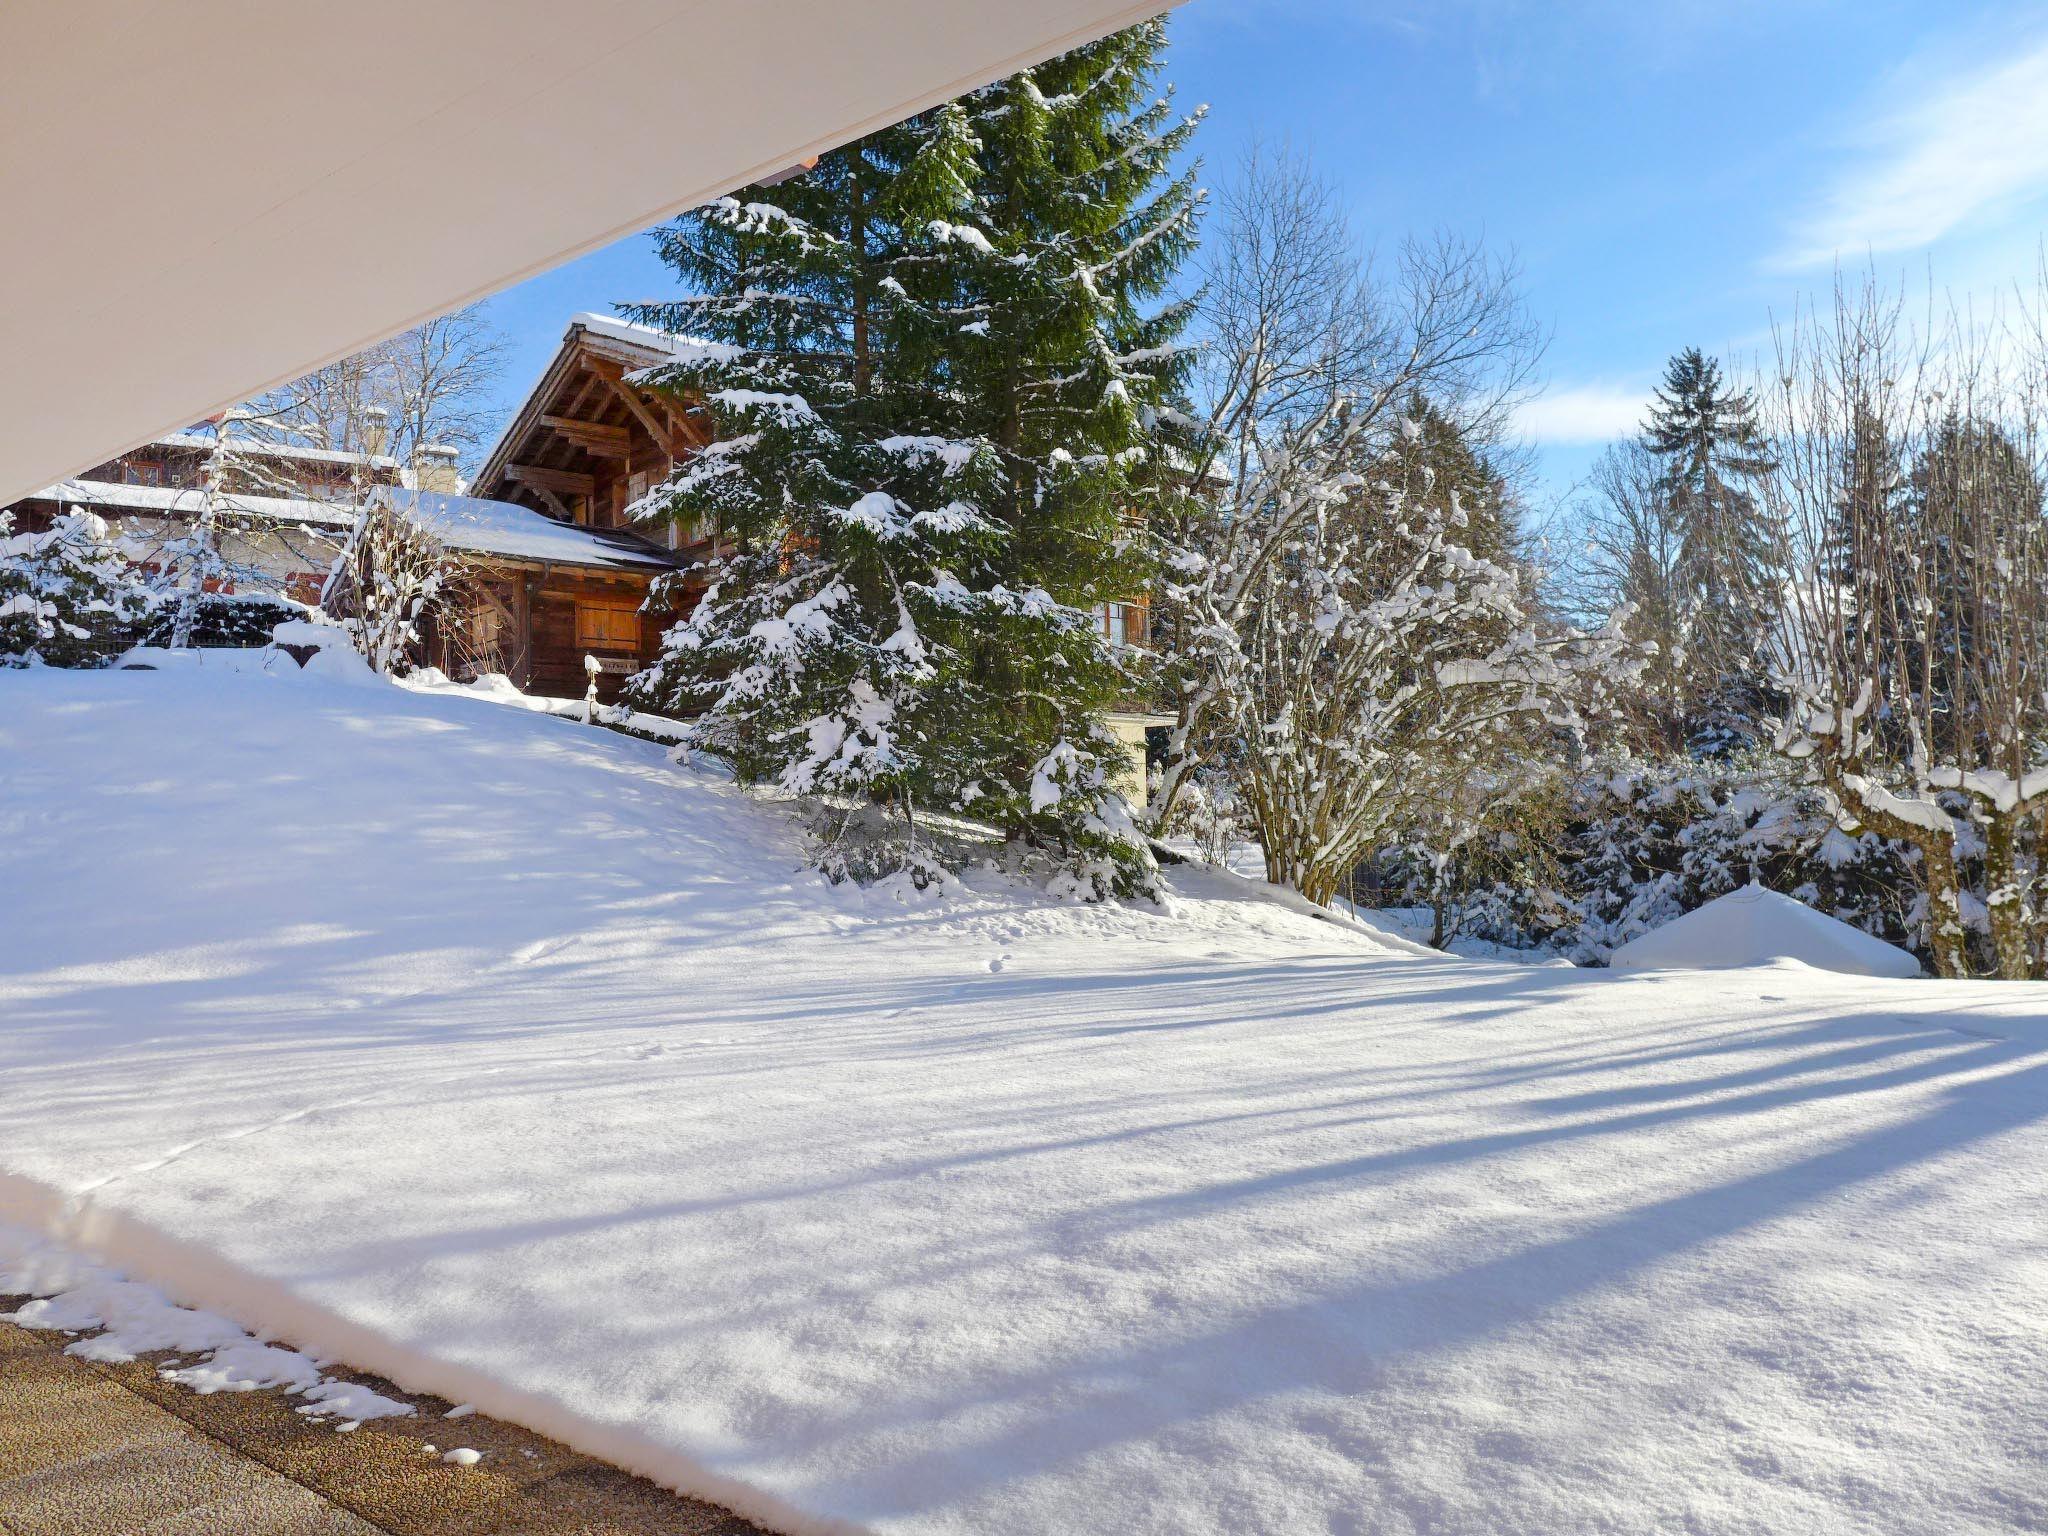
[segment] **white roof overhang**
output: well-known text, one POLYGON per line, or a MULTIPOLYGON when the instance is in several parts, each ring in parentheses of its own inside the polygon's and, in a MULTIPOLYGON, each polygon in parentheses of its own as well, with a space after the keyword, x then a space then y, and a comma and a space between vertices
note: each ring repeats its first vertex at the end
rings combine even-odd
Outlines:
POLYGON ((0 506, 403 329, 987 81, 1165 9, 1170 0, 622 0, 355 0, 343 5, 294 0, 254 9, 236 0, 74 0, 0 7, 0 506))

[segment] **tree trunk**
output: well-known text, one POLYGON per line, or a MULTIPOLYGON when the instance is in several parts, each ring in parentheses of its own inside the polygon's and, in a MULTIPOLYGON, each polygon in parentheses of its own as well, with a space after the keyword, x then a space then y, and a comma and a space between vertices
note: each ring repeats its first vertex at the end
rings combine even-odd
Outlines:
POLYGON ((2032 880, 2033 898, 2028 905, 2030 955, 2034 977, 2048 979, 2048 805, 2036 809, 2034 831, 2034 867, 2032 880))
POLYGON ((873 369, 869 333, 869 301, 865 238, 866 228, 864 193, 858 174, 850 178, 851 202, 849 240, 853 263, 851 282, 852 317, 851 324, 851 348, 853 360, 853 391, 856 397, 865 398, 871 390, 873 369))
POLYGON ((1985 859, 1987 896, 1991 933, 2000 977, 2009 980, 2028 980, 2030 969, 2028 922, 2018 855, 2018 813, 1993 810, 1987 814, 1985 859))
POLYGON ((1928 899, 1929 942, 1938 976, 1956 980, 1969 976, 1966 929, 1961 916, 1960 888, 1951 839, 1927 837, 1914 841, 1922 856, 1923 877, 1928 899))
POLYGON ((1339 872, 1333 868, 1311 867, 1303 871, 1299 882, 1289 882, 1299 893, 1318 906, 1328 906, 1334 899, 1340 880, 1339 872))
POLYGON ((1853 787, 1851 770, 1825 751, 1818 756, 1822 777, 1837 804, 1859 824, 1883 836, 1906 842, 1921 853, 1922 881, 1927 896, 1929 944, 1937 976, 1952 979, 1969 977, 1967 934, 1961 915, 1960 884, 1955 857, 1954 830, 1940 831, 1889 813, 1853 787))

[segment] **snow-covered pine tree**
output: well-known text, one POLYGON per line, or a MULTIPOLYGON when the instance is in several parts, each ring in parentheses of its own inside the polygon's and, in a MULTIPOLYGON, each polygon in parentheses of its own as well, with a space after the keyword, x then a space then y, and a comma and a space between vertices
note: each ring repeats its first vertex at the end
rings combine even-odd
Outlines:
POLYGON ((1724 385, 1718 361, 1691 347, 1673 357, 1652 402, 1642 441, 1664 464, 1659 486, 1681 533, 1677 572, 1688 612, 1684 625, 1696 678, 1689 720, 1694 746, 1713 752, 1754 739, 1759 721, 1771 711, 1761 662, 1772 626, 1782 572, 1783 542, 1750 487, 1771 468, 1771 457, 1757 425, 1752 395, 1724 385))
POLYGON ((150 606, 147 587, 99 516, 74 507, 41 533, 13 533, 12 514, 0 513, 0 666, 45 665, 64 667, 103 667, 133 642, 150 606))
POLYGON ((694 715, 691 743, 727 759, 742 779, 800 794, 840 793, 893 805, 913 840, 917 809, 951 805, 963 781, 966 728, 988 705, 936 682, 987 604, 996 527, 979 509, 995 488, 990 445, 946 434, 948 407, 926 316, 906 300, 915 265, 936 258, 920 230, 964 201, 974 168, 957 113, 940 113, 880 132, 826 155, 804 176, 720 200, 659 233, 660 254, 695 293, 631 311, 643 322, 708 341, 647 380, 709 417, 715 439, 641 510, 716 529, 720 545, 692 614, 668 633, 660 660, 632 683, 634 695, 667 712, 694 715))
POLYGON ((1144 888, 1150 859, 1107 781, 1116 751, 1099 718, 1127 681, 1083 604, 1130 595, 1143 581, 1118 516, 1151 462, 1148 432, 1179 365, 1168 343, 1179 311, 1143 312, 1187 244, 1195 193, 1182 179, 1152 192, 1187 131, 1146 95, 1162 35, 1148 26, 826 154, 806 175, 720 201, 661 232, 661 253, 694 293, 628 310, 640 321, 704 341, 646 379, 710 418, 715 440, 642 510, 717 528, 722 550, 698 573, 704 595, 633 690, 654 708, 695 714, 693 742, 731 761, 742 778, 799 793, 862 796, 898 809, 909 841, 873 866, 920 861, 914 831, 918 808, 967 810, 1071 859, 1090 895, 1144 888))
POLYGON ((41 600, 36 595, 33 555, 35 547, 32 535, 16 533, 14 513, 0 509, 0 666, 24 666, 32 664, 30 656, 42 634, 45 617, 41 600))
POLYGON ((987 513, 1005 533, 994 554, 994 577, 1006 591, 1049 595, 1058 612, 1022 623, 1007 615, 983 633, 967 663, 977 686, 1000 706, 979 727, 981 812, 1013 833, 1063 839, 1094 817, 1122 753, 1100 724, 1102 714, 1142 685, 1088 613, 1098 604, 1132 598, 1151 584, 1145 521, 1162 478, 1161 411, 1183 390, 1193 353, 1179 343, 1191 306, 1162 299, 1193 246, 1200 196, 1192 167, 1174 168, 1201 114, 1183 115, 1157 80, 1166 45, 1165 23, 1154 20, 995 83, 958 104, 979 168, 963 207, 929 229, 956 257, 927 267, 910 292, 941 322, 946 374, 957 382, 955 434, 993 445, 998 479, 987 513))

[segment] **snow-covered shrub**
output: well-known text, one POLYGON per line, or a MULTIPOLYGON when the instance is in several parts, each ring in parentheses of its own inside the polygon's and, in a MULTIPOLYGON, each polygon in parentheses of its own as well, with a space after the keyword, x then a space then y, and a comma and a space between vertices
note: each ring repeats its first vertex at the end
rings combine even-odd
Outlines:
MULTIPOLYGON (((191 647, 231 649, 256 648, 270 644, 276 626, 306 617, 307 607, 271 592, 203 592, 187 604, 187 642, 191 647)), ((160 602, 153 607, 138 643, 156 647, 170 648, 178 617, 178 604, 160 602)))
POLYGON ((321 594, 321 606, 349 635, 357 651, 377 673, 389 676, 410 668, 424 618, 443 598, 454 574, 453 562, 438 536, 381 496, 358 507, 349 533, 335 557, 321 594))
POLYGON ((1253 840, 1256 832, 1225 775, 1219 772, 1199 772, 1189 777, 1174 805, 1169 823, 1161 830, 1169 838, 1183 838, 1193 843, 1197 856, 1212 866, 1229 868, 1235 848, 1253 840))
POLYGON ((1925 911, 1913 873, 1914 849, 1871 833, 1850 834, 1837 826, 1823 794, 1771 753, 1753 753, 1711 760, 1609 760, 1548 790, 1499 805, 1458 854, 1457 868, 1447 874, 1411 845, 1383 852, 1365 868, 1363 900, 1377 904, 1441 904, 1439 926, 1445 937, 1468 936, 1508 946, 1552 948, 1584 964, 1601 964, 1619 946, 1753 880, 1888 942, 1925 954, 1925 911))
POLYGON ((14 533, 12 514, 0 513, 0 665, 104 666, 132 644, 151 606, 147 589, 101 517, 76 509, 55 519, 48 530, 38 533, 14 533))

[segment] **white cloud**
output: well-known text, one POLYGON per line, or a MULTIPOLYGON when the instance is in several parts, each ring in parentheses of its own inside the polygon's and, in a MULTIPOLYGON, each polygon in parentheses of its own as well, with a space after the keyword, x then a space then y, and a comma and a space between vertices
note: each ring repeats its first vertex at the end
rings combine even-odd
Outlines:
POLYGON ((1591 383, 1553 389, 1517 409, 1516 425, 1525 437, 1538 444, 1555 445, 1603 443, 1635 432, 1643 420, 1650 392, 1646 389, 1591 383))
MULTIPOLYGON (((1882 116, 1858 136, 1872 153, 1825 193, 1816 212, 1794 231, 1777 264, 1792 270, 1859 260, 1870 254, 1918 249, 1968 224, 2015 209, 2048 193, 2048 44, 1995 65, 1944 79, 1904 108, 1882 116)), ((1913 77, 1909 74, 1892 84, 1894 94, 1913 77)))

